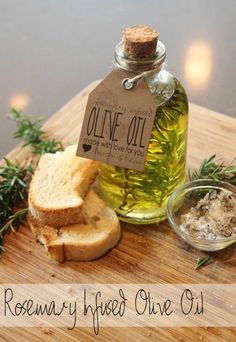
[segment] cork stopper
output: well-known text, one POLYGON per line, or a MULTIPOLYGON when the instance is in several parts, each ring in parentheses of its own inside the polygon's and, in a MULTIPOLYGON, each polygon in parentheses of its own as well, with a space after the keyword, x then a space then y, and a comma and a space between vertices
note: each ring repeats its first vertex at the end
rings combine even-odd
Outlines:
POLYGON ((158 33, 155 29, 148 27, 144 25, 137 25, 137 26, 126 28, 123 33, 124 45, 124 50, 128 57, 132 59, 138 59, 150 57, 154 55, 156 51, 156 49, 158 38, 158 33))

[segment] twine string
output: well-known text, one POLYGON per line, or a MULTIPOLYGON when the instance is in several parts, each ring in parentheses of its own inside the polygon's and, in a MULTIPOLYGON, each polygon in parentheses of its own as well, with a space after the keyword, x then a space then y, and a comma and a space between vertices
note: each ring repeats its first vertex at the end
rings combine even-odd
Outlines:
POLYGON ((162 65, 158 65, 153 69, 146 71, 143 72, 139 74, 132 78, 127 78, 123 79, 122 84, 125 90, 129 90, 133 89, 133 88, 139 81, 147 76, 148 76, 153 73, 159 72, 162 68, 164 66, 161 64, 162 65))

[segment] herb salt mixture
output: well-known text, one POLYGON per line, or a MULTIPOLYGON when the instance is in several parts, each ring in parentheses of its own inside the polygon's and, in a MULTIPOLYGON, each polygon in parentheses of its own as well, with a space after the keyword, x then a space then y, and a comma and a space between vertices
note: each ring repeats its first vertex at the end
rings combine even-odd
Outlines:
POLYGON ((205 197, 200 200, 195 207, 192 207, 188 213, 181 216, 182 223, 180 226, 180 228, 183 232, 191 234, 194 238, 203 239, 216 240, 232 236, 232 235, 236 234, 236 199, 234 195, 231 191, 226 190, 222 190, 218 193, 215 189, 214 191, 207 193, 205 197))

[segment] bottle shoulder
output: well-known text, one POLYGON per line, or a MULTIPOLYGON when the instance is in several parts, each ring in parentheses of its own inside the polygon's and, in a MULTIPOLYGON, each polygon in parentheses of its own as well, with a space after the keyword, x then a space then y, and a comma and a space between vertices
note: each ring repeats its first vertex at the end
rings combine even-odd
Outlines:
POLYGON ((161 70, 160 72, 149 75, 146 79, 147 82, 150 90, 154 98, 157 105, 161 105, 165 102, 169 100, 170 98, 175 97, 178 93, 178 95, 182 100, 184 102, 188 103, 188 101, 186 93, 180 81, 174 76, 169 72, 166 70, 161 70))

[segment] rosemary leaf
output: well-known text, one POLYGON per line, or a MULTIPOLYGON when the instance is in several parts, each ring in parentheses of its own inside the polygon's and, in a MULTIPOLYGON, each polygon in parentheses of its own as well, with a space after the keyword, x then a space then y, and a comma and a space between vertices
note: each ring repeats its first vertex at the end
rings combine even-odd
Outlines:
POLYGON ((196 264, 195 269, 197 269, 205 265, 211 258, 209 256, 205 256, 207 257, 204 257, 200 259, 198 259, 196 264))

